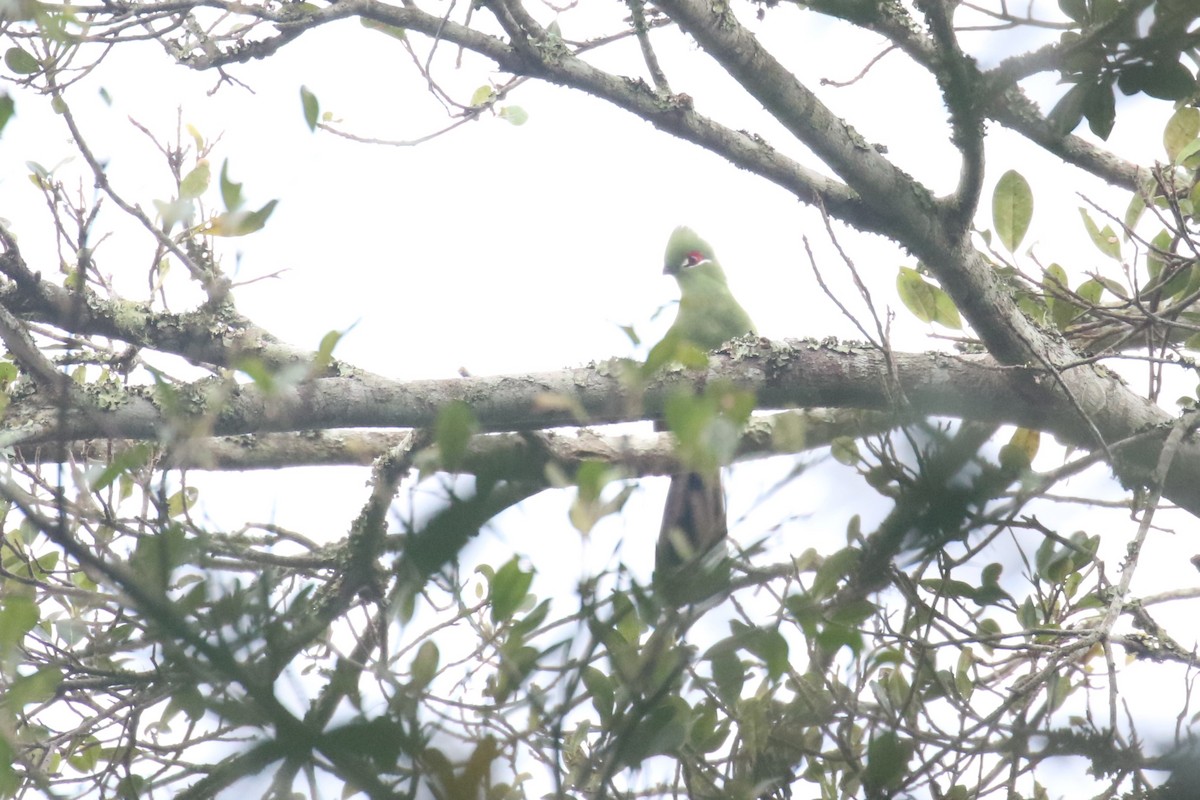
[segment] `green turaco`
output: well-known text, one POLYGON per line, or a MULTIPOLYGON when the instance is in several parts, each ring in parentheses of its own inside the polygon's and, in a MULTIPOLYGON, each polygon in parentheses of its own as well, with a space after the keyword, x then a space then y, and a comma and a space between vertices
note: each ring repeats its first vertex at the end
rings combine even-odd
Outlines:
MULTIPOLYGON (((754 326, 746 312, 729 291, 725 275, 710 245, 688 227, 678 227, 670 236, 665 255, 664 273, 675 277, 680 289, 680 299, 676 318, 662 342, 670 353, 679 353, 686 345, 707 353, 730 340, 754 331, 754 326)), ((677 474, 672 477, 656 552, 656 573, 660 578, 679 573, 681 567, 704 557, 722 543, 727 533, 726 513, 720 471, 718 467, 709 471, 677 474)))
POLYGON ((679 285, 681 295, 676 318, 665 337, 685 341, 707 352, 713 350, 732 339, 754 331, 754 326, 747 313, 729 291, 725 274, 710 245, 689 228, 681 226, 675 229, 669 239, 665 254, 664 273, 673 276, 679 285))

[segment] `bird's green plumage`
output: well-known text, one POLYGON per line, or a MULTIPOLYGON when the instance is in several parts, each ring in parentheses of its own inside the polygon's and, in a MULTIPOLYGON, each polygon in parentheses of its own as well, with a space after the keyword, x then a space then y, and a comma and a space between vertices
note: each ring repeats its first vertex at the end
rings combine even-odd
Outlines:
POLYGON ((713 350, 731 339, 754 331, 754 326, 747 313, 730 293, 725 275, 710 245, 689 228, 681 226, 674 231, 669 239, 664 259, 664 273, 674 276, 679 286, 681 295, 677 315, 667 335, 689 343, 704 351, 713 350))
MULTIPOLYGON (((674 276, 680 288, 680 300, 676 318, 664 338, 671 352, 678 352, 679 344, 688 344, 699 350, 712 351, 731 339, 755 331, 747 313, 730 293, 725 275, 710 245, 689 228, 680 226, 670 236, 664 258, 664 273, 674 276)), ((695 587, 695 571, 681 569, 706 558, 726 538, 727 526, 720 470, 708 474, 697 472, 679 474, 672 477, 656 551, 656 571, 665 591, 683 601, 692 600, 687 592, 695 587)))

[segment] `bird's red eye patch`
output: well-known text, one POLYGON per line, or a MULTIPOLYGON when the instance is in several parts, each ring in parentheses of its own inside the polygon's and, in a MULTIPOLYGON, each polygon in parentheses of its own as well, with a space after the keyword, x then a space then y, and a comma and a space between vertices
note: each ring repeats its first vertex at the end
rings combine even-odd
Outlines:
POLYGON ((683 264, 686 267, 692 267, 708 259, 699 251, 690 251, 685 257, 683 264))

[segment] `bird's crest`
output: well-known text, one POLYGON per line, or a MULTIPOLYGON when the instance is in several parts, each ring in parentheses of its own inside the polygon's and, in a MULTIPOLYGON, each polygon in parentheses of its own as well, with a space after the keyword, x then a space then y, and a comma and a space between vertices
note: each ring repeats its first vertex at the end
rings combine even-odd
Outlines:
POLYGON ((713 251, 710 245, 692 230, 684 225, 675 229, 669 239, 664 259, 664 274, 677 275, 681 270, 693 267, 705 262, 715 260, 713 251))

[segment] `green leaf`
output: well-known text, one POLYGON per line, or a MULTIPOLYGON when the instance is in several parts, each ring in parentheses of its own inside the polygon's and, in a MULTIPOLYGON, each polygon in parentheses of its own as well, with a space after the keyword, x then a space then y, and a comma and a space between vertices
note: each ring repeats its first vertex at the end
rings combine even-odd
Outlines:
POLYGON ((1020 173, 1014 170, 1009 170, 1002 175, 995 188, 992 200, 993 226, 1003 245, 1011 252, 1015 252, 1026 234, 1032 218, 1033 206, 1033 196, 1029 184, 1020 173))
POLYGON ((237 211, 232 211, 219 215, 206 226, 202 232, 215 236, 228 237, 236 237, 250 234, 261 230, 277 205, 278 200, 272 200, 255 212, 237 211))
POLYGON ((199 490, 193 486, 189 486, 184 488, 173 494, 168 498, 167 508, 168 516, 173 517, 181 516, 191 509, 198 498, 199 490))
POLYGON ((710 753, 716 751, 727 739, 730 731, 729 720, 719 720, 716 704, 710 700, 702 703, 696 707, 695 712, 688 731, 688 742, 690 747, 701 753, 710 753))
POLYGON ((1010 471, 1021 472, 1028 469, 1037 453, 1040 445, 1040 431, 1024 428, 1018 428, 1014 433, 1009 442, 1000 449, 999 458, 1001 466, 1010 471))
POLYGON ((1121 9, 1121 5, 1120 0, 1091 0, 1091 13, 1090 22, 1095 25, 1101 25, 1112 19, 1121 9))
POLYGON ((1131 233, 1145 213, 1146 205, 1142 192, 1136 191, 1132 196, 1123 219, 1124 225, 1127 230, 1125 234, 1126 241, 1128 241, 1131 233))
POLYGON ((520 566, 519 560, 515 557, 504 564, 491 579, 489 597, 491 605, 491 617, 493 622, 497 624, 508 621, 527 596, 533 577, 533 572, 524 570, 520 566))
POLYGON ((492 101, 495 96, 495 92, 492 86, 488 85, 482 85, 475 90, 468 104, 472 107, 481 107, 492 101))
POLYGON ((807 433, 807 419, 802 412, 779 413, 771 418, 771 442, 778 452, 798 452, 806 449, 807 433))
POLYGON ((192 123, 185 126, 187 131, 191 135, 197 153, 202 153, 206 150, 204 137, 199 130, 192 123))
POLYGON ((1079 210, 1089 236, 1097 248, 1104 254, 1117 261, 1121 261, 1121 247, 1119 238, 1108 224, 1101 231, 1086 210, 1082 206, 1079 210))
POLYGON ((514 689, 518 687, 529 675, 537 665, 538 651, 532 647, 524 645, 512 645, 510 640, 501 648, 501 660, 497 674, 490 688, 486 693, 493 697, 497 703, 504 703, 514 689))
POLYGON ((690 469, 702 472, 709 472, 730 462, 736 452, 740 439, 740 433, 754 407, 755 400, 752 393, 734 386, 728 382, 714 382, 706 386, 703 394, 698 396, 689 391, 675 391, 666 400, 664 414, 669 427, 676 439, 676 452, 681 461, 690 469))
POLYGON ((1160 100, 1181 100, 1191 97, 1197 91, 1197 83, 1195 77, 1188 68, 1178 61, 1162 61, 1136 63, 1124 68, 1118 77, 1118 85, 1125 94, 1129 95, 1140 92, 1160 100))
POLYGON ((278 387, 276 374, 259 358, 252 356, 245 356, 237 360, 236 365, 237 370, 247 375, 264 394, 272 394, 278 387))
POLYGON ((1088 6, 1086 0, 1058 0, 1058 6, 1069 18, 1076 22, 1082 23, 1088 20, 1088 6))
POLYGON ((1042 283, 1046 295, 1045 300, 1055 327, 1063 331, 1083 310, 1066 298, 1069 288, 1065 271, 1059 264, 1053 263, 1045 270, 1042 283))
POLYGON ((738 656, 735 647, 727 647, 718 649, 714 647, 709 658, 711 671, 717 694, 723 702, 731 706, 740 698, 746 675, 746 667, 738 656))
POLYGON ((526 123, 528 119, 528 114, 521 106, 504 106, 499 111, 499 117, 511 123, 513 126, 520 126, 526 123))
POLYGON ((311 372, 316 373, 323 372, 333 361, 333 352, 340 340, 344 336, 344 331, 333 330, 326 333, 322 338, 314 357, 311 372))
POLYGON ((1083 77, 1096 78, 1105 64, 1105 51, 1100 43, 1084 41, 1083 37, 1078 31, 1068 30, 1060 34, 1059 43, 1062 53, 1061 67, 1063 72, 1074 77, 1079 76, 1080 80, 1071 82, 1083 82, 1083 77))
POLYGON ((1195 281, 1197 276, 1197 269, 1195 264, 1178 266, 1161 287, 1161 293, 1164 298, 1177 299, 1190 295, 1196 287, 1195 281))
POLYGON ((208 704, 204 695, 194 683, 182 683, 174 687, 164 716, 168 719, 181 710, 190 721, 197 722, 204 717, 208 709, 208 704))
POLYGON ((211 170, 208 161, 201 159, 190 172, 181 179, 179 187, 180 198, 188 199, 197 198, 207 190, 211 179, 211 170))
POLYGON ((578 469, 575 478, 579 498, 587 502, 594 502, 599 499, 604 488, 615 475, 603 461, 585 461, 578 469))
POLYGON ((1062 265, 1058 264, 1052 264, 1044 270, 1042 277, 1042 288, 1050 295, 1061 295, 1069 290, 1067 280, 1067 270, 1062 269, 1062 265))
POLYGON ((147 778, 143 776, 134 774, 128 774, 121 777, 116 786, 117 796, 120 800, 139 800, 145 795, 147 778))
POLYGON ((622 739, 618 753, 620 762, 633 768, 650 756, 675 753, 686 741, 687 721, 690 716, 690 709, 685 701, 677 696, 667 696, 659 706, 654 708, 622 739))
POLYGON ((1035 562, 1038 576, 1049 583, 1056 585, 1061 583, 1069 573, 1075 569, 1074 551, 1068 547, 1058 548, 1054 539, 1046 537, 1035 553, 1035 562))
POLYGON ((778 630, 772 629, 753 629, 752 635, 746 636, 744 644, 746 650, 759 658, 767 669, 768 678, 773 681, 779 679, 789 666, 788 656, 789 650, 786 640, 778 630))
POLYGON ((901 267, 897 279, 897 291, 904 305, 920 320, 924 322, 931 322, 936 311, 936 303, 933 286, 927 283, 922 275, 914 269, 907 267, 901 267))
POLYGON ((979 645, 989 655, 994 652, 993 640, 1000 639, 1003 635, 1003 631, 1000 625, 996 620, 989 618, 985 618, 978 622, 977 626, 979 645))
MULTIPOLYGON (((612 629, 625 644, 636 644, 639 640, 645 626, 639 615, 636 607, 632 602, 627 594, 618 591, 612 597, 612 629)), ((613 645, 609 644, 610 650, 613 645)))
POLYGON ((170 232, 177 224, 190 225, 195 213, 194 203, 191 199, 183 198, 177 198, 170 201, 161 201, 156 199, 152 201, 161 222, 164 232, 170 232))
POLYGON ((968 702, 971 698, 975 685, 971 677, 971 668, 974 664, 973 649, 968 646, 961 650, 955 672, 955 687, 960 695, 968 702))
POLYGON ((384 23, 371 19, 360 17, 360 22, 364 28, 378 31, 401 41, 406 41, 406 33, 404 28, 384 23))
POLYGON ((603 462, 595 461, 585 461, 576 473, 575 480, 578 490, 568 512, 572 525, 583 534, 587 535, 600 520, 621 510, 633 491, 634 486, 626 486, 613 498, 607 501, 602 501, 602 491, 613 480, 622 477, 619 472, 603 462))
POLYGON ((169 586, 172 572, 185 562, 189 548, 183 528, 177 525, 168 525, 157 534, 140 538, 129 560, 130 568, 146 588, 159 592, 165 592, 169 586))
POLYGON ((663 338, 652 347, 642 368, 643 376, 650 377, 669 364, 677 363, 687 368, 696 369, 702 369, 708 365, 708 357, 706 352, 692 343, 687 341, 681 337, 668 332, 663 338))
POLYGON ((114 456, 108 465, 104 469, 92 482, 90 487, 92 491, 98 491, 108 487, 121 475, 136 471, 147 464, 153 451, 152 447, 146 443, 139 443, 114 456))
POLYGON ((1093 304, 1098 304, 1101 298, 1105 286, 1099 281, 1093 278, 1090 278, 1079 285, 1076 290, 1076 294, 1088 303, 1093 304))
POLYGON ((854 548, 846 547, 825 558, 818 569, 811 588, 811 593, 814 597, 821 598, 832 595, 840 581, 852 571, 859 564, 860 551, 854 548))
POLYGON ((960 316, 951 299, 941 288, 927 282, 917 270, 907 267, 901 267, 897 280, 897 291, 904 305, 920 320, 926 322, 934 322, 951 329, 961 329, 962 325, 960 316))
POLYGON ((1064 136, 1072 132, 1083 118, 1084 108, 1090 88, 1088 84, 1076 84, 1058 101, 1047 117, 1047 121, 1054 133, 1060 136, 1064 136))
POLYGON ((907 765, 912 756, 913 750, 911 742, 903 740, 894 732, 886 732, 872 738, 867 748, 867 764, 863 774, 863 782, 868 791, 868 796, 875 796, 885 790, 899 786, 907 770, 907 765))
POLYGON ((321 750, 341 753, 359 760, 364 757, 379 770, 390 764, 395 764, 400 757, 405 739, 404 733, 398 721, 382 717, 365 720, 359 719, 325 731, 321 736, 321 750))
POLYGON ((1173 163, 1178 163, 1178 156, 1181 151, 1200 136, 1200 109, 1192 106, 1185 106, 1174 113, 1166 125, 1163 135, 1163 145, 1168 158, 1173 163))
POLYGON ((1083 114, 1087 118, 1090 130, 1102 140, 1107 140, 1115 121, 1115 98, 1112 81, 1108 79, 1092 85, 1086 94, 1082 108, 1083 114))
POLYGON ((1128 293, 1125 287, 1116 281, 1100 275, 1093 274, 1092 279, 1099 282, 1103 287, 1115 296, 1122 299, 1128 299, 1128 293))
POLYGON ((1165 229, 1160 231, 1151 241, 1146 257, 1147 271, 1153 281, 1157 282, 1165 266, 1164 257, 1172 252, 1173 240, 1172 234, 1165 229))
POLYGON ((410 669, 411 678, 409 686, 410 691, 419 691, 425 688, 436 676, 440 658, 439 648, 432 640, 426 640, 421 644, 416 655, 413 659, 410 669))
POLYGON ((16 711, 29 704, 44 702, 52 698, 63 677, 60 670, 49 667, 43 667, 31 674, 18 676, 8 684, 4 693, 0 698, 0 704, 11 712, 16 711))
POLYGON ((837 624, 851 626, 859 626, 878 611, 878 606, 866 599, 860 599, 846 604, 840 604, 833 610, 829 616, 830 621, 837 624))
POLYGON ((82 742, 83 746, 68 755, 67 762, 72 768, 80 772, 90 772, 96 767, 104 753, 104 749, 99 740, 92 736, 86 736, 82 742))
POLYGON ((1053 672, 1047 678, 1047 706, 1050 711, 1057 710, 1062 704, 1077 687, 1071 685, 1070 672, 1053 672))
POLYGON ((228 176, 228 160, 226 159, 222 166, 219 183, 223 203, 227 211, 235 211, 239 209, 244 201, 242 194, 242 183, 234 182, 228 176))
POLYGON ((471 438, 479 431, 478 420, 468 405, 461 401, 453 401, 440 410, 434 429, 434 434, 442 467, 450 471, 456 471, 466 455, 471 438))
MULTIPOLYGON (((1200 139, 1194 139, 1183 147, 1179 152, 1176 157, 1175 163, 1182 165, 1190 169, 1194 169, 1196 165, 1194 157, 1200 150, 1200 139)), ((1195 201, 1196 186, 1193 186, 1192 195, 1193 208, 1197 207, 1195 201)))
POLYGON ((934 593, 940 598, 944 597, 973 599, 976 595, 976 587, 971 584, 961 580, 938 578, 929 578, 919 581, 920 586, 934 593))
POLYGON ((1117 87, 1127 96, 1143 92, 1144 78, 1147 72, 1147 64, 1139 62, 1125 66, 1119 73, 1117 77, 1117 87))
POLYGON ((834 438, 831 444, 831 454, 835 460, 847 466, 852 466, 860 462, 862 459, 858 449, 856 440, 847 436, 840 436, 834 438))
POLYGON ((41 65, 35 57, 22 49, 14 46, 7 50, 4 57, 4 61, 7 67, 14 73, 23 75, 36 73, 41 69, 41 65))
POLYGON ((300 86, 300 94, 305 122, 311 131, 315 131, 316 126, 320 116, 320 108, 318 98, 305 86, 300 86))
POLYGON ((57 565, 60 556, 59 552, 51 551, 36 559, 32 566, 35 578, 44 579, 52 573, 57 565))
POLYGON ((1082 531, 1076 531, 1069 537, 1069 541, 1076 547, 1079 552, 1078 557, 1084 561, 1090 562, 1094 560, 1099 549, 1101 539, 1099 535, 1088 535, 1082 531))
POLYGON ((615 693, 611 679, 601 671, 591 666, 585 666, 581 673, 581 679, 590 697, 600 719, 601 724, 607 726, 612 719, 615 697, 615 693))
POLYGON ((9 654, 20 644, 26 634, 35 627, 39 619, 39 610, 35 600, 31 597, 13 593, 6 596, 0 604, 0 654, 9 654))
POLYGON ((2 93, 0 96, 0 133, 2 133, 4 128, 10 120, 15 115, 15 103, 11 96, 7 93, 2 93))
MULTIPOLYGON (((455 790, 452 796, 464 798, 474 798, 487 796, 482 790, 493 772, 493 765, 500 753, 500 748, 493 736, 487 735, 478 743, 465 764, 459 777, 455 784, 455 790)), ((387 763, 394 765, 397 759, 392 757, 387 763)))

